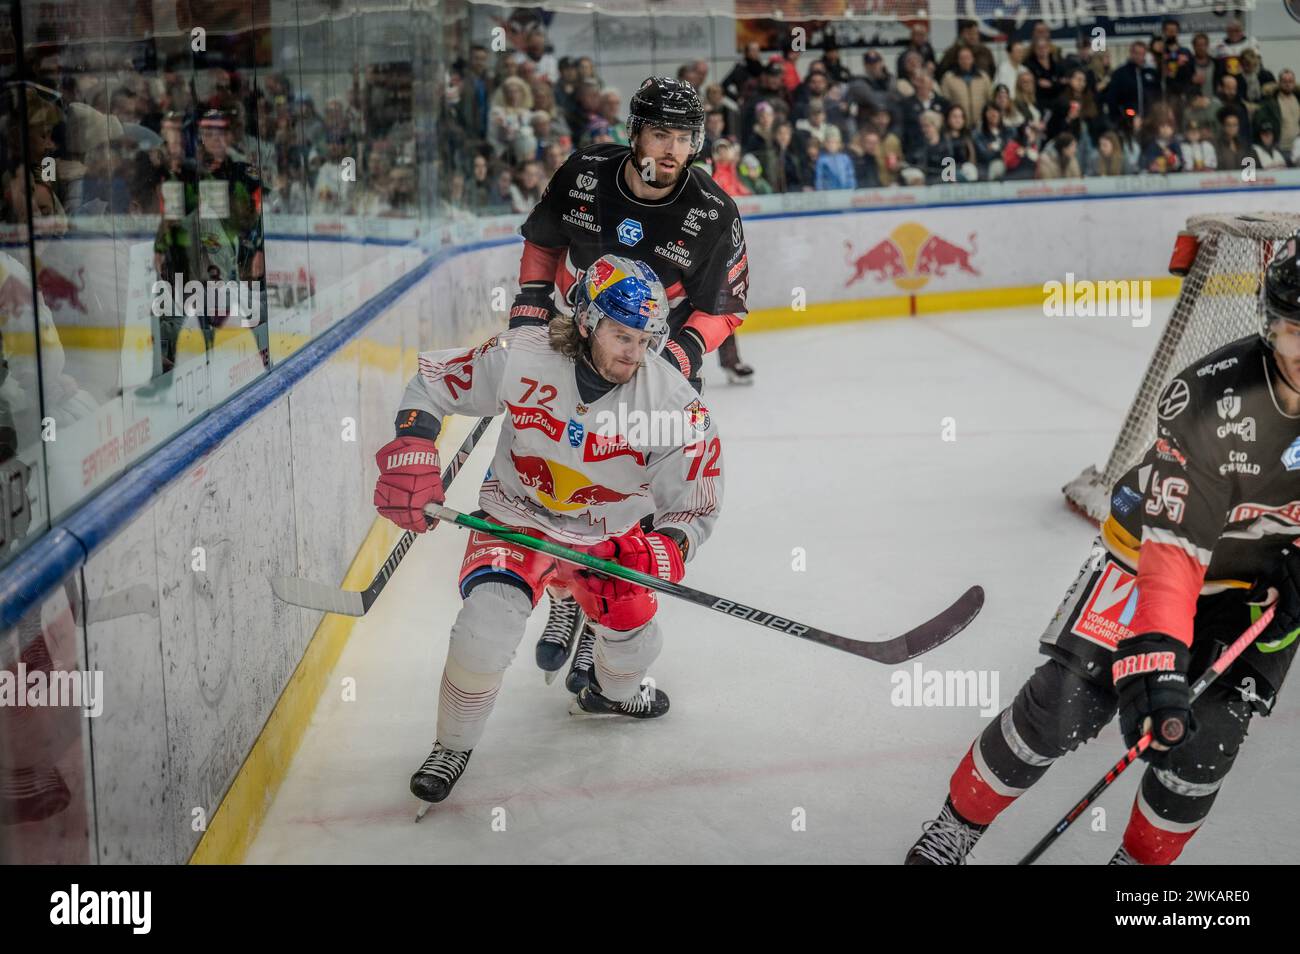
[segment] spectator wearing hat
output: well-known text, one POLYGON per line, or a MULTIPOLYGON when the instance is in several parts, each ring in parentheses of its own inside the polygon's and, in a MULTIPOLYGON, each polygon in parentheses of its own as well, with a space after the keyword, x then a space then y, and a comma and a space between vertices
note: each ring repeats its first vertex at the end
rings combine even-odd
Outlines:
POLYGON ((767 102, 776 110, 778 117, 789 117, 791 102, 785 90, 783 79, 785 71, 779 63, 769 63, 764 69, 759 78, 759 85, 753 96, 746 101, 742 114, 741 129, 750 129, 755 121, 754 112, 759 102, 767 102))
POLYGON ((737 166, 740 182, 754 195, 769 194, 773 192, 772 187, 763 176, 763 168, 759 159, 753 153, 746 153, 741 158, 737 166))
POLYGON ((1289 164, 1286 155, 1277 148, 1276 135, 1276 128, 1269 122, 1265 121, 1256 124, 1254 131, 1255 135, 1255 141, 1252 147, 1253 154, 1256 158, 1257 168, 1261 170, 1271 170, 1287 168, 1289 164))
MULTIPOLYGON (((743 147, 746 151, 762 156, 771 146, 775 133, 777 119, 775 111, 769 103, 763 102, 758 105, 755 111, 755 124, 747 131, 743 141, 743 147)), ((763 160, 763 165, 767 166, 767 161, 763 160)))
MULTIPOLYGON (((861 126, 863 119, 882 106, 894 111, 903 98, 895 77, 890 74, 880 53, 875 50, 867 50, 863 55, 864 75, 852 77, 845 87, 845 102, 855 110, 861 126)), ((918 63, 920 58, 914 57, 918 63)))

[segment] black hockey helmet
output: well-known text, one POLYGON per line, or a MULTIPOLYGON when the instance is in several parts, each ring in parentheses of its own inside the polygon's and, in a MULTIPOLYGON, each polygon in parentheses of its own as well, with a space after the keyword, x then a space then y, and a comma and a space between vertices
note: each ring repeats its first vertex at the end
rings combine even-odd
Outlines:
POLYGON ((1263 285, 1261 292, 1261 334, 1267 344, 1273 346, 1275 333, 1275 322, 1282 320, 1300 323, 1300 232, 1296 232, 1279 250, 1265 270, 1263 285))
POLYGON ((688 130, 692 132, 692 155, 697 155, 703 145, 705 107, 696 90, 687 82, 662 76, 654 76, 646 78, 631 98, 627 125, 629 137, 634 139, 644 126, 688 130))

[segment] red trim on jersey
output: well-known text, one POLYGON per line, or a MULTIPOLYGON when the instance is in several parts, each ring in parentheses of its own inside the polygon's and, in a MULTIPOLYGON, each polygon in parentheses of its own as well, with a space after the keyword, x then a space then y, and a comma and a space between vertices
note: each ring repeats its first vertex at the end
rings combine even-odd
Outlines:
POLYGON ((1137 608, 1129 627, 1136 635, 1156 632, 1170 635, 1190 647, 1192 642, 1195 608, 1207 568, 1179 546, 1147 539, 1140 547, 1137 581, 1138 599, 1137 608))
POLYGON ((965 755, 951 777, 949 794, 955 809, 961 817, 977 825, 988 825, 1007 807, 1015 801, 1015 797, 1005 796, 994 791, 980 774, 973 761, 973 746, 979 744, 978 737, 965 755))
POLYGON ((1135 798, 1130 817, 1122 842, 1129 855, 1142 865, 1168 865, 1178 858, 1186 844, 1198 829, 1184 832, 1171 832, 1156 827, 1140 809, 1137 798, 1135 798))
POLYGON ((518 280, 521 286, 525 283, 538 281, 553 282, 565 252, 565 248, 546 248, 525 239, 524 249, 521 257, 518 280))
POLYGON ((704 349, 707 354, 717 349, 743 321, 743 317, 734 313, 724 314, 712 314, 695 309, 687 319, 684 327, 693 329, 700 337, 704 344, 704 349))

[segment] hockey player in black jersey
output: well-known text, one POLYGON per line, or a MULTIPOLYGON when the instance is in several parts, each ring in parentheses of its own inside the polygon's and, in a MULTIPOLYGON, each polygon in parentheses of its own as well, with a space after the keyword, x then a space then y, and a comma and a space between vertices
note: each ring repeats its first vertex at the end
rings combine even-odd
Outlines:
MULTIPOLYGON (((733 201, 702 168, 690 165, 703 146, 704 105, 690 84, 665 77, 651 77, 632 95, 628 125, 630 147, 602 143, 576 151, 556 172, 521 229, 525 242, 519 273, 520 291, 510 310, 510 326, 549 322, 556 309, 571 310, 575 279, 601 255, 611 253, 643 261, 659 276, 668 294, 670 337, 662 353, 700 391, 702 356, 719 348, 744 320, 749 279, 747 250, 740 216, 733 201)), ((566 684, 573 693, 582 690, 590 664, 590 639, 577 606, 569 599, 552 601, 549 618, 535 650, 539 667, 551 674, 563 666, 576 636, 581 635, 566 684)), ((722 356, 731 380, 747 380, 754 372, 740 360, 733 338, 722 356)))
POLYGON ((907 864, 961 864, 996 816, 1045 774, 1054 761, 1094 737, 1118 712, 1125 743, 1132 747, 1147 730, 1154 733, 1146 770, 1113 864, 1169 864, 1204 822, 1238 754, 1253 715, 1269 715, 1297 648, 1300 627, 1300 512, 1300 261, 1297 234, 1267 268, 1260 296, 1261 333, 1229 344, 1176 375, 1157 401, 1157 437, 1140 462, 1114 486, 1109 514, 1087 561, 1040 641, 1049 660, 1035 671, 1008 707, 979 734, 951 777, 947 802, 907 855, 907 864), (1190 708, 1190 683, 1259 616, 1271 590, 1277 596, 1273 623, 1190 708))

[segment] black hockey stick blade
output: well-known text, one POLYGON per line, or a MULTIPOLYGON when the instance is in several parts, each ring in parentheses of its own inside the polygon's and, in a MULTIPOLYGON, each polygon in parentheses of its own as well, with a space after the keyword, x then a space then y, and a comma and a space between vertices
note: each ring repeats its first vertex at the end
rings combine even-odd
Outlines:
POLYGON ((953 638, 968 626, 982 609, 985 595, 981 586, 973 585, 961 597, 938 615, 903 634, 884 641, 861 643, 857 645, 869 647, 871 651, 863 654, 874 660, 891 665, 896 665, 929 652, 953 638))
MULTIPOLYGON (((419 535, 409 530, 403 533, 372 581, 363 591, 345 590, 335 586, 298 577, 279 576, 270 579, 273 592, 280 600, 302 607, 340 615, 360 617, 365 615, 419 535)), ((489 416, 481 418, 443 471, 442 480, 444 488, 449 487, 494 418, 489 416)), ((437 523, 436 519, 428 518, 428 525, 431 530, 437 523)))
POLYGON ((542 552, 607 576, 616 577, 776 631, 886 664, 897 664, 934 649, 962 631, 982 609, 984 594, 980 586, 972 586, 953 604, 937 616, 902 635, 882 641, 870 642, 841 636, 753 607, 638 572, 611 561, 603 560, 584 552, 575 551, 546 539, 537 538, 443 506, 426 508, 427 515, 512 542, 526 549, 542 552))

